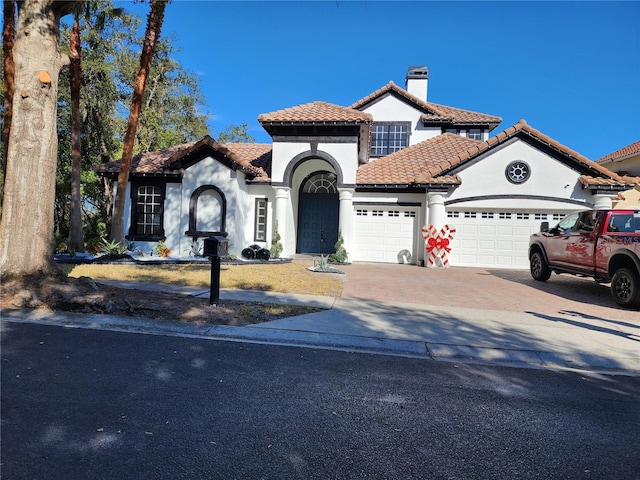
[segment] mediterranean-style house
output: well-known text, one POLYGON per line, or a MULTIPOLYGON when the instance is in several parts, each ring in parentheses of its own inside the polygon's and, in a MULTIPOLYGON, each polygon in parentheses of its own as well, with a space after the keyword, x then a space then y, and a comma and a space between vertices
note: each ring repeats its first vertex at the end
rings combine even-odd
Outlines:
MULTIPOLYGON (((208 136, 198 141, 134 157, 130 173, 126 226, 128 239, 142 245, 162 240, 178 256, 189 256, 193 240, 222 235, 228 238, 231 253, 237 254, 252 243, 269 249, 275 232, 281 237, 282 258, 300 253, 330 254, 341 234, 350 261, 415 263, 440 266, 445 256, 449 265, 509 268, 526 268, 529 235, 539 229, 541 221, 557 221, 569 212, 590 207, 611 207, 613 197, 637 184, 639 179, 618 175, 550 138, 522 120, 497 134, 491 133, 502 121, 500 117, 428 102, 428 77, 427 67, 410 67, 404 89, 391 82, 349 106, 313 102, 259 115, 258 120, 273 140, 271 144, 220 144, 208 136), (439 262, 427 261, 436 246, 439 262)), ((118 161, 97 166, 98 174, 115 177, 119 169, 118 161)))
MULTIPOLYGON (((620 175, 635 176, 640 178, 640 141, 635 142, 620 149, 597 160, 597 163, 620 175)), ((631 208, 640 209, 640 182, 634 188, 623 192, 613 199, 613 204, 614 208, 631 208)))

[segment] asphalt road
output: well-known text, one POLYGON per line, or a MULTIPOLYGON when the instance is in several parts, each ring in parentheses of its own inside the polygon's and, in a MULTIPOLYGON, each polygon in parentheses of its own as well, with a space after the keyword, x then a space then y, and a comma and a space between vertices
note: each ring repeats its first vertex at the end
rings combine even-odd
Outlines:
POLYGON ((263 345, 2 322, 1 363, 1 479, 443 479, 640 479, 640 378, 442 363, 426 360, 263 345))

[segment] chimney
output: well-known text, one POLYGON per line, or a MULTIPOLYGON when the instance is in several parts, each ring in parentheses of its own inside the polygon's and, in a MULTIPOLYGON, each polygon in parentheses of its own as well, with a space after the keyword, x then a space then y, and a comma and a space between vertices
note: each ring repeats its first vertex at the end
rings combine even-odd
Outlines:
POLYGON ((425 66, 411 66, 408 70, 406 78, 406 91, 424 101, 427 101, 428 81, 428 68, 425 66))

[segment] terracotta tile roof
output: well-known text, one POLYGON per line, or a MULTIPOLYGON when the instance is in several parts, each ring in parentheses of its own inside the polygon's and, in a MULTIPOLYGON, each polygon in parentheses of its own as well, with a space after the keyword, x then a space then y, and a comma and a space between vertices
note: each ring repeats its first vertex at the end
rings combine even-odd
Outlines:
MULTIPOLYGON (((192 147, 196 143, 195 141, 177 145, 164 149, 137 155, 132 158, 130 173, 148 174, 161 173, 167 168, 167 161, 178 153, 183 151, 192 147)), ((120 162, 109 162, 99 164, 95 166, 94 170, 99 173, 118 173, 120 169, 120 162)))
POLYGON ((372 115, 350 108, 340 106, 325 102, 313 102, 269 113, 259 115, 258 120, 261 124, 268 123, 281 123, 285 124, 300 123, 326 124, 339 123, 353 123, 358 124, 365 123, 369 123, 373 121, 372 115))
POLYGON ((611 178, 595 177, 586 175, 582 175, 579 180, 583 186, 588 187, 599 186, 608 187, 628 187, 628 189, 633 189, 636 185, 640 185, 640 177, 628 177, 630 176, 619 177, 619 180, 611 178))
POLYGON ((437 104, 425 101, 404 90, 391 81, 386 85, 360 100, 349 106, 354 109, 359 109, 388 93, 392 92, 406 99, 415 105, 421 108, 425 112, 421 117, 422 122, 432 122, 456 125, 487 125, 494 128, 503 120, 499 117, 437 104))
MULTIPOLYGON (((496 126, 503 120, 499 117, 493 116, 476 112, 456 108, 432 103, 426 103, 433 109, 437 109, 439 115, 443 118, 450 119, 453 124, 468 125, 493 125, 494 128, 496 126)), ((422 115, 420 119, 424 122, 429 122, 431 115, 422 115)))
POLYGON ((466 152, 471 146, 482 142, 450 133, 445 133, 363 165, 358 169, 356 183, 360 185, 377 185, 381 184, 392 185, 424 183, 447 183, 460 184, 460 179, 457 175, 437 177, 442 172, 452 167, 451 159, 462 152, 466 152))
POLYGON ((600 164, 614 162, 633 155, 640 154, 640 140, 639 140, 614 152, 604 156, 597 160, 597 163, 600 164))
MULTIPOLYGON (((266 165, 270 165, 270 157, 271 145, 262 144, 243 144, 253 146, 241 146, 242 144, 220 144, 207 135, 199 141, 185 143, 160 150, 133 156, 130 174, 146 175, 183 176, 184 162, 189 160, 190 155, 201 150, 211 150, 220 154, 227 158, 231 163, 250 175, 260 178, 268 176, 266 165)), ((115 174, 119 172, 121 162, 110 162, 97 165, 94 171, 105 174, 115 174)))
POLYGON ((527 135, 588 168, 591 174, 581 176, 580 180, 584 186, 632 186, 640 182, 640 177, 622 177, 614 173, 561 144, 528 125, 523 119, 513 126, 486 141, 476 141, 454 134, 446 133, 368 163, 360 167, 357 174, 357 185, 388 185, 438 183, 460 183, 458 176, 450 174, 456 168, 519 134, 527 135))
POLYGON ((261 177, 257 177, 253 180, 266 181, 270 179, 271 172, 272 150, 272 144, 244 143, 228 143, 223 145, 236 155, 240 159, 244 162, 251 164, 254 168, 259 169, 262 173, 261 177))

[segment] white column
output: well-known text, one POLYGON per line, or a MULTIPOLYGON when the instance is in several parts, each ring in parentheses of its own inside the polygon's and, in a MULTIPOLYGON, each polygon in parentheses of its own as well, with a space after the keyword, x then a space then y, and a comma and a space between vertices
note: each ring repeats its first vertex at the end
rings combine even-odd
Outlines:
MULTIPOLYGON (((426 227, 433 225, 438 232, 444 227, 446 220, 446 211, 444 202, 446 194, 442 192, 429 192, 427 195, 427 222, 426 227)), ((425 252, 423 252, 425 256, 424 264, 428 267, 438 267, 440 264, 430 265, 428 261, 429 256, 426 252, 427 243, 427 239, 424 239, 424 246, 425 252)))
POLYGON ((339 193, 339 229, 342 235, 344 242, 343 246, 348 253, 351 253, 351 248, 353 244, 353 197, 354 189, 338 189, 339 193))
POLYGON ((275 190, 275 207, 274 230, 277 224, 278 232, 281 237, 280 243, 282 244, 284 248, 281 254, 282 258, 288 256, 287 247, 287 205, 289 198, 289 192, 291 190, 287 187, 277 187, 275 190))
POLYGON ((439 231, 446 223, 446 211, 444 203, 446 194, 441 192, 431 192, 427 194, 428 202, 428 220, 427 225, 432 225, 439 231))
POLYGON ((594 194, 593 197, 595 202, 594 205, 594 209, 612 209, 612 197, 609 195, 598 194, 594 194))

